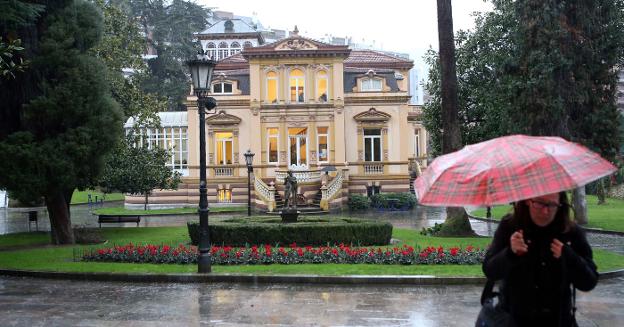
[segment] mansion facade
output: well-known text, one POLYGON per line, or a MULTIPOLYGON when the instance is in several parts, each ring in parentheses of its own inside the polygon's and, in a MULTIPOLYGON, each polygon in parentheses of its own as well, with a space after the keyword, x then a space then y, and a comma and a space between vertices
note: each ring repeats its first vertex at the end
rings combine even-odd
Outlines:
MULTIPOLYGON (((228 56, 218 61, 213 74, 211 95, 217 100, 216 112, 206 115, 207 181, 210 206, 247 203, 247 170, 243 154, 249 149, 255 154, 251 182, 251 200, 256 211, 279 211, 284 178, 290 169, 298 180, 298 200, 302 206, 315 206, 324 211, 346 207, 349 194, 372 194, 380 192, 409 192, 411 183, 420 166, 426 165, 427 132, 422 125, 420 106, 410 105, 410 70, 413 66, 412 61, 376 51, 351 49, 345 45, 333 45, 300 36, 295 30, 289 37, 275 42, 237 48, 228 56)), ((196 97, 190 94, 186 101, 187 111, 161 113, 162 129, 147 131, 150 144, 172 148, 171 167, 183 173, 182 182, 178 190, 155 190, 149 198, 150 206, 182 206, 197 205, 199 197, 199 121, 196 97)), ((140 196, 126 196, 126 206, 141 206, 145 198, 140 196)), ((214 42, 203 41, 204 50, 219 52, 213 48, 214 42)))

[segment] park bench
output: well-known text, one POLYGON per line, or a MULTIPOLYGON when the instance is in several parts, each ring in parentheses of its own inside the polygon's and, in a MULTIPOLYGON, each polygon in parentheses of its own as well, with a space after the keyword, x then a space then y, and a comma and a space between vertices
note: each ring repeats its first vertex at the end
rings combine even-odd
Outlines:
POLYGON ((138 228, 140 221, 140 216, 138 215, 98 215, 98 219, 99 227, 101 228, 102 223, 120 223, 135 222, 138 228))

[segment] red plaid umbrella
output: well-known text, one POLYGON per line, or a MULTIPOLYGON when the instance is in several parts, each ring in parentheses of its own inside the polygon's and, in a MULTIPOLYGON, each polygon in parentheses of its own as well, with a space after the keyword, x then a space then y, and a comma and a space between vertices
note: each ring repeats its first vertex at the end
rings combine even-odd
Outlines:
POLYGON ((461 150, 436 158, 432 163, 414 183, 415 189, 420 204, 436 206, 488 206, 508 203, 543 195, 576 188, 615 172, 617 168, 595 153, 582 146, 557 137, 534 137, 522 135, 512 135, 498 138, 465 147, 461 150))

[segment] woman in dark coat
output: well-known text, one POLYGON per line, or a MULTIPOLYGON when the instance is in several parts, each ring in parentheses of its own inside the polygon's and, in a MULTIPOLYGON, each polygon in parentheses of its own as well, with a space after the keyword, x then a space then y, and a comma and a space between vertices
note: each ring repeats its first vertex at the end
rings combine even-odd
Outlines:
POLYGON ((501 306, 510 313, 517 326, 573 326, 572 297, 572 286, 582 291, 592 290, 596 286, 598 279, 597 269, 592 257, 592 251, 582 230, 576 226, 570 218, 569 204, 565 191, 521 201, 515 204, 513 213, 503 218, 496 232, 492 243, 486 254, 483 264, 483 271, 489 280, 501 280, 501 306))

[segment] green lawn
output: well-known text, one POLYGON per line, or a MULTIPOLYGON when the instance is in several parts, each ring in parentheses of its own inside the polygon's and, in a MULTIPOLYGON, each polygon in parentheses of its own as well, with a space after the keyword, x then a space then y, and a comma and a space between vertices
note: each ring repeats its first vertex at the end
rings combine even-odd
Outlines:
MULTIPOLYGON (((197 265, 106 263, 81 262, 73 260, 79 258, 82 250, 89 246, 69 246, 65 247, 50 247, 20 250, 0 251, 0 268, 76 272, 165 273, 196 273, 197 265)), ((324 264, 276 265, 213 266, 213 272, 218 273, 283 274, 353 275, 424 275, 447 276, 482 276, 480 265, 414 265, 324 264)), ((143 227, 139 228, 102 228, 103 237, 109 240, 109 244, 148 243, 176 245, 180 243, 188 244, 189 240, 186 227, 143 227)), ((462 246, 471 245, 482 248, 488 245, 491 239, 482 237, 472 238, 440 238, 424 236, 414 230, 394 228, 393 238, 400 239, 399 247, 406 243, 416 247, 437 246, 462 246)), ((601 271, 624 268, 624 256, 601 250, 595 250, 595 259, 601 271)), ((41 244, 43 232, 34 235, 18 234, 0 236, 0 245, 8 246, 19 243, 20 245, 41 244)))
MULTIPOLYGON (((182 214, 197 213, 199 208, 195 207, 181 208, 161 209, 147 210, 127 209, 123 207, 110 207, 93 210, 94 214, 122 215, 146 215, 169 214, 182 214)), ((247 212, 247 206, 229 206, 227 207, 211 207, 210 210, 211 213, 224 212, 247 212)))
POLYGON ((88 203, 88 194, 91 194, 92 198, 92 201, 95 201, 95 196, 97 196, 99 201, 104 195, 104 201, 117 201, 124 200, 124 195, 121 193, 109 193, 105 194, 99 191, 95 190, 89 190, 81 191, 75 190, 72 196, 71 204, 83 204, 88 203))
MULTIPOLYGON (((587 227, 598 228, 624 232, 624 200, 609 198, 607 199, 606 204, 600 205, 597 204, 598 201, 596 196, 590 195, 587 196, 588 218, 589 222, 587 227)), ((511 206, 508 205, 504 206, 492 207, 492 217, 499 220, 502 216, 511 211, 511 206)), ((485 217, 486 213, 486 209, 478 209, 471 214, 481 217, 485 217)))
POLYGON ((17 233, 4 235, 0 235, 0 249, 7 248, 17 247, 22 246, 45 245, 49 244, 50 240, 50 235, 46 232, 25 232, 23 233, 17 233))

